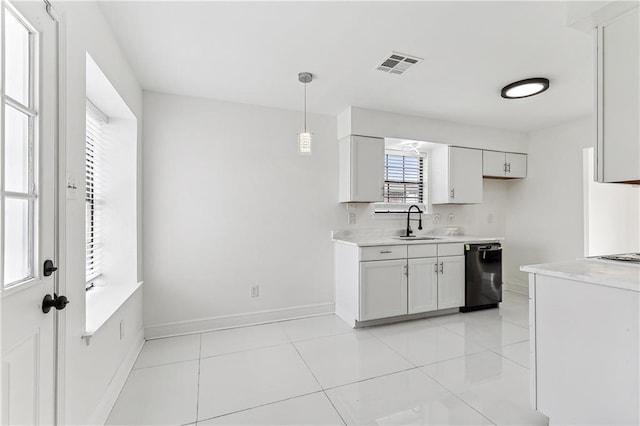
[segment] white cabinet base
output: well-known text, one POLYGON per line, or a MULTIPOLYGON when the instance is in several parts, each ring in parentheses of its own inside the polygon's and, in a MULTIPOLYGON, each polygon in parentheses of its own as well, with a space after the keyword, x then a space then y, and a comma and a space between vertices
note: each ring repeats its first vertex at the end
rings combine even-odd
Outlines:
POLYGON ((531 292, 532 332, 534 345, 532 379, 534 408, 549 417, 551 424, 609 424, 639 424, 640 418, 639 320, 638 322, 640 293, 537 274, 529 281, 534 287, 531 292))

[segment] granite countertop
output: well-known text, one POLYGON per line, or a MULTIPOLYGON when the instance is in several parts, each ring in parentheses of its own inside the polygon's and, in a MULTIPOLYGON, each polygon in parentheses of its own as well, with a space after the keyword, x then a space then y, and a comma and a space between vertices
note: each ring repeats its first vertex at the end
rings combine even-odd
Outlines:
POLYGON ((617 262, 595 259, 576 259, 578 260, 562 262, 521 266, 520 270, 526 272, 544 275, 611 287, 640 292, 640 265, 636 264, 626 264, 617 262))

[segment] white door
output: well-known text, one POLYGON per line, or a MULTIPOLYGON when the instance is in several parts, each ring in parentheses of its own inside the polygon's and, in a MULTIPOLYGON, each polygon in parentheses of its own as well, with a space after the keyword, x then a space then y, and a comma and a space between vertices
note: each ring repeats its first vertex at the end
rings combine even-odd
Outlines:
POLYGON ((359 320, 363 321, 407 314, 407 262, 405 258, 400 260, 373 261, 360 263, 360 304, 359 320))
POLYGON ((43 2, 22 2, 14 6, 3 0, 1 6, 3 77, 1 114, 2 118, 0 176, 1 186, 0 209, 2 213, 0 223, 2 261, 0 271, 1 323, 1 358, 2 424, 53 424, 55 414, 54 313, 44 314, 42 308, 44 296, 54 292, 54 274, 45 277, 43 263, 48 259, 54 260, 55 157, 56 107, 56 76, 55 55, 56 31, 53 20, 47 15, 43 2))
POLYGON ((465 269, 464 256, 447 256, 438 258, 439 266, 438 291, 438 309, 444 309, 464 306, 465 302, 465 269))
POLYGON ((434 257, 430 258, 408 259, 408 313, 410 314, 433 311, 437 309, 437 291, 438 269, 437 258, 434 257))
POLYGON ((483 165, 482 154, 482 150, 454 147, 449 147, 449 161, 450 203, 481 203, 483 192, 483 180, 482 169, 483 165))

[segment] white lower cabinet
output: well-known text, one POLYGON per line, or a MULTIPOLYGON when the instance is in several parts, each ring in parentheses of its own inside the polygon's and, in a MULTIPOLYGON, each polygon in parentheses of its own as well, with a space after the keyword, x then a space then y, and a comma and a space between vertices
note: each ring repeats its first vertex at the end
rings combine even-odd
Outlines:
POLYGON ((438 262, 436 257, 427 258, 408 259, 408 313, 412 314, 433 311, 438 309, 438 262))
POLYGON ((335 311, 337 315, 354 327, 360 322, 460 307, 464 305, 464 260, 462 243, 427 244, 360 247, 348 244, 336 243, 334 252, 336 293, 335 311))
POLYGON ((465 300, 465 267, 464 256, 449 256, 438 258, 438 268, 439 272, 438 279, 438 309, 444 309, 464 306, 465 300))
POLYGON ((363 321, 407 314, 407 262, 405 258, 400 260, 391 260, 360 262, 360 298, 359 302, 360 310, 359 320, 363 321))

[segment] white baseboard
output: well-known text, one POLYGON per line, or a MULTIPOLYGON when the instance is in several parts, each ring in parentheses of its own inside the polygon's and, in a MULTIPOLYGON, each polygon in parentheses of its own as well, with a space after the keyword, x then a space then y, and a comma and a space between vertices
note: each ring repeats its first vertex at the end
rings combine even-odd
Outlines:
POLYGON ((145 339, 153 339, 225 329, 280 321, 321 315, 333 313, 335 309, 334 303, 302 306, 244 314, 215 317, 197 320, 162 324, 144 327, 145 339))
POLYGON ((136 338, 135 342, 129 351, 118 369, 96 409, 90 419, 89 424, 94 425, 104 425, 126 381, 145 342, 144 335, 144 330, 141 330, 136 338))
POLYGON ((503 288, 508 291, 510 291, 524 295, 528 296, 529 292, 528 289, 528 285, 524 284, 510 283, 505 282, 503 288))

